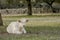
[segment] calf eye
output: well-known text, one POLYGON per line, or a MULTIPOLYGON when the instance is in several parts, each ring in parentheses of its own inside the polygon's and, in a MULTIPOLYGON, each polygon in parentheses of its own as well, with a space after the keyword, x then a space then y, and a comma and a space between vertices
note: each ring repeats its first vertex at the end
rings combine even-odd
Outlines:
POLYGON ((28 20, 25 21, 28 22, 28 20))
POLYGON ((22 26, 25 27, 25 25, 22 26))

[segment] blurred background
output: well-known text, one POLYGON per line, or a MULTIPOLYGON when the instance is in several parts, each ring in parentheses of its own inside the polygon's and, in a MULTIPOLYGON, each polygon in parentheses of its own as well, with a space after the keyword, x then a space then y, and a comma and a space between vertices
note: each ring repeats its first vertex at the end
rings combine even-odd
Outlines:
POLYGON ((0 0, 0 40, 60 40, 60 0, 0 0), (18 20, 22 18, 26 18, 30 21, 26 23, 25 28, 27 32, 27 34, 18 35, 12 34, 8 34, 6 30, 7 27, 10 23, 18 20))
POLYGON ((28 14, 29 8, 32 15, 32 13, 35 14, 48 13, 60 13, 60 0, 0 0, 0 13, 5 14, 13 14, 11 13, 18 14, 28 14), (31 6, 31 7, 30 8, 30 6, 31 6), (2 10, 1 11, 1 9, 2 9, 2 10))

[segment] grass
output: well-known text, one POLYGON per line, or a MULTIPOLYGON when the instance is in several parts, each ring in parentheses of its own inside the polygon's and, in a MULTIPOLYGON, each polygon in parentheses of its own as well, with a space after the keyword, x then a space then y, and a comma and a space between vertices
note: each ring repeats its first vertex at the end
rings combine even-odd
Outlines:
POLYGON ((18 17, 19 18, 25 17, 23 18, 27 18, 30 17, 28 18, 35 17, 52 17, 50 16, 55 17, 60 17, 60 13, 47 13, 49 14, 45 13, 46 14, 41 13, 43 14, 35 14, 37 15, 33 14, 32 15, 32 16, 20 14, 12 14, 2 15, 3 17, 8 18, 13 18, 11 17, 16 18, 18 17), (17 15, 18 15, 18 16, 17 17, 17 15))
POLYGON ((40 16, 40 15, 36 17, 36 15, 34 16, 3 16, 3 20, 4 26, 0 26, 0 40, 60 40, 60 22, 59 19, 60 21, 60 16, 55 16, 57 15, 53 16, 40 16), (18 35, 12 34, 8 34, 4 32, 6 32, 6 28, 10 22, 15 21, 19 19, 21 19, 22 18, 28 18, 29 20, 29 22, 27 23, 25 28, 27 32, 27 34, 18 35))

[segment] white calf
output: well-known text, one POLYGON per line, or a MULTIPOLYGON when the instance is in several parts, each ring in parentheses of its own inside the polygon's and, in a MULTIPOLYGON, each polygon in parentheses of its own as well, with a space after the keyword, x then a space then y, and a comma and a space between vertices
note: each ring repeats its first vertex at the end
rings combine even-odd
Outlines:
POLYGON ((27 24, 25 23, 29 21, 26 19, 20 19, 22 20, 18 20, 17 22, 12 22, 8 25, 7 30, 8 33, 19 34, 26 33, 26 30, 24 29, 24 25, 27 24))

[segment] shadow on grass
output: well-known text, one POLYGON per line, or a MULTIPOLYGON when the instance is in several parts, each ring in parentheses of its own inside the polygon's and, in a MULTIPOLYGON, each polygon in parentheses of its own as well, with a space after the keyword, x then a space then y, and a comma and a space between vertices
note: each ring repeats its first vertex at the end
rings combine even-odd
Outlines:
MULTIPOLYGON (((42 26, 30 27, 26 26, 28 27, 25 27, 25 28, 27 32, 27 34, 42 34, 47 35, 48 34, 55 35, 59 35, 60 33, 60 27, 56 27, 46 26, 42 26)), ((6 31, 6 27, 8 26, 0 26, 0 34, 8 34, 6 31)))
POLYGON ((26 26, 28 27, 25 27, 27 32, 27 34, 18 35, 12 34, 10 34, 6 33, 6 26, 1 26, 0 29, 1 34, 0 35, 0 40, 34 40, 32 39, 37 40, 48 40, 46 39, 51 40, 59 40, 60 38, 60 27, 56 27, 46 26, 42 26, 30 27, 26 26), (4 32, 5 32, 5 33, 4 34, 4 32))
POLYGON ((56 34, 58 34, 56 35, 60 34, 60 27, 56 27, 46 26, 38 26, 36 27, 25 27, 27 31, 27 33, 32 34, 46 34, 44 35, 49 34, 53 34, 51 35, 56 34))

